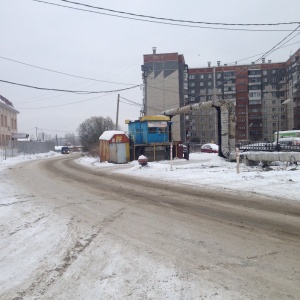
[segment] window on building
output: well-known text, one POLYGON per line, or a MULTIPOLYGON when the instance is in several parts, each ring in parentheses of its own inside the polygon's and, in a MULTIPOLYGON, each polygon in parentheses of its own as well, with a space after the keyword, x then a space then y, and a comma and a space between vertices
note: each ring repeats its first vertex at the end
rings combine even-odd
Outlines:
POLYGON ((208 78, 211 79, 212 78, 212 74, 208 74, 208 78))
POLYGON ((217 73, 217 79, 221 78, 222 76, 222 74, 221 73, 217 73))
POLYGON ((276 70, 272 70, 272 74, 276 74, 276 70))
POLYGON ((192 90, 189 90, 190 95, 191 94, 195 94, 195 90, 194 89, 190 89, 192 90))
POLYGON ((194 87, 195 86, 195 82, 190 82, 189 85, 190 87, 194 87))
POLYGON ((267 70, 263 70, 263 75, 267 75, 267 70))
POLYGON ((200 79, 204 79, 204 74, 200 74, 200 79))
POLYGON ((195 97, 190 97, 190 101, 193 102, 195 101, 195 97))
POLYGON ((204 86, 204 82, 200 82, 200 86, 204 86))
POLYGON ((195 75, 194 74, 190 74, 189 77, 189 79, 195 79, 195 75))
POLYGON ((267 78, 263 78, 263 82, 267 82, 269 80, 267 78))
POLYGON ((276 77, 273 77, 272 80, 272 82, 276 82, 276 77))

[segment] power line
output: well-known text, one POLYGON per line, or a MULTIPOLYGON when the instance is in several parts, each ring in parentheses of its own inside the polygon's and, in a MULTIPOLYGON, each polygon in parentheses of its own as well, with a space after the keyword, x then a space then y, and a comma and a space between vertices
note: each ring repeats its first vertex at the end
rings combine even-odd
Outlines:
MULTIPOLYGON (((278 49, 276 47, 280 45, 282 43, 289 37, 297 31, 300 26, 299 24, 295 29, 278 43, 269 50, 266 52, 253 63, 255 63, 263 58, 265 58, 267 55, 272 53, 278 49)), ((247 70, 251 67, 251 65, 244 68, 237 73, 225 80, 220 84, 216 86, 216 88, 220 87, 222 85, 232 79, 236 78, 237 75, 247 70)), ((298 35, 297 33, 297 35, 292 38, 294 38, 298 35)))
POLYGON ((6 83, 19 86, 36 89, 43 90, 53 91, 64 92, 79 94, 93 94, 106 93, 110 93, 123 91, 139 87, 142 85, 137 85, 126 88, 113 90, 103 91, 81 91, 67 90, 52 88, 47 88, 34 86, 17 83, 3 80, 0 79, 0 82, 6 83))
POLYGON ((12 59, 0 56, 0 58, 5 60, 28 66, 39 69, 55 73, 72 77, 88 80, 100 82, 116 84, 129 85, 133 85, 133 84, 117 82, 103 80, 86 77, 75 75, 58 71, 34 65, 29 64, 24 62, 22 62, 12 59))
MULTIPOLYGON (((260 53, 249 57, 234 61, 235 62, 231 62, 228 64, 233 64, 241 61, 246 60, 250 58, 256 57, 265 53, 260 53)), ((276 50, 288 47, 295 44, 300 43, 300 41, 284 46, 278 47, 276 50)))
POLYGON ((107 96, 112 94, 113 93, 109 93, 104 95, 91 98, 79 101, 73 102, 62 104, 50 106, 40 107, 25 108, 23 107, 16 107, 19 109, 38 109, 53 108, 58 107, 71 105, 79 103, 85 102, 99 98, 107 96))
POLYGON ((115 13, 133 16, 138 17, 148 18, 158 20, 163 20, 175 22, 179 22, 197 24, 215 25, 230 26, 269 26, 288 25, 299 24, 300 22, 299 21, 295 22, 291 22, 269 23, 241 23, 235 24, 237 23, 223 23, 209 22, 197 21, 185 20, 168 18, 160 17, 156 17, 147 15, 131 13, 127 12, 109 9, 105 8, 81 3, 67 0, 61 0, 59 1, 64 2, 72 4, 79 5, 91 8, 107 11, 115 13))
MULTIPOLYGON (((136 18, 132 17, 117 15, 89 10, 57 4, 39 0, 31 0, 33 1, 55 6, 67 8, 75 10, 88 12, 98 14, 127 19, 138 21, 153 23, 168 25, 174 26, 187 27, 195 28, 210 29, 217 30, 238 31, 242 31, 263 32, 276 32, 285 31, 289 32, 292 30, 282 30, 276 29, 278 30, 266 29, 252 29, 236 28, 214 27, 208 26, 190 25, 186 24, 174 23, 158 21, 143 19, 136 18)), ((290 24, 299 24, 299 22, 293 22, 290 24)), ((278 25, 280 25, 279 22, 278 25)))

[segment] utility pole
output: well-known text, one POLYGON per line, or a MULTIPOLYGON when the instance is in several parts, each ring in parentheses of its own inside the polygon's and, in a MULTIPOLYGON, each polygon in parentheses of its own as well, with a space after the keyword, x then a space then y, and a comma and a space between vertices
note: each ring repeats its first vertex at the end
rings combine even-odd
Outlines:
POLYGON ((120 95, 121 94, 118 94, 117 103, 117 107, 116 122, 116 130, 118 130, 118 124, 119 110, 120 95))

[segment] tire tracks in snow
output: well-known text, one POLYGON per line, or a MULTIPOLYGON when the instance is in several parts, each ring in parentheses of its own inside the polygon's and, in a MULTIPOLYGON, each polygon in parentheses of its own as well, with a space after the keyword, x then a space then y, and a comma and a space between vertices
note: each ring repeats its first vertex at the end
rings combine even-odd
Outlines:
MULTIPOLYGON (((11 300, 21 300, 25 296, 30 298, 31 297, 35 298, 44 295, 50 287, 56 283, 68 270, 72 265, 80 256, 103 231, 107 227, 123 215, 125 208, 120 208, 102 220, 99 224, 97 230, 88 236, 83 238, 77 237, 74 242, 72 247, 67 251, 62 260, 61 263, 54 267, 44 271, 42 274, 38 275, 36 279, 32 282, 28 288, 22 291, 17 293, 17 296, 11 300)), ((72 227, 74 222, 74 218, 70 218, 69 227, 72 227)))

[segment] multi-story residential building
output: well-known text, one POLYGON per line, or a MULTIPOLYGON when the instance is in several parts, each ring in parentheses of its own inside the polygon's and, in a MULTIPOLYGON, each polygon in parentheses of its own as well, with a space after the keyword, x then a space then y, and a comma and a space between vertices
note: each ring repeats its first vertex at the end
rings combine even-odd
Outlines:
MULTIPOLYGON (((279 130, 300 129, 299 65, 299 50, 286 62, 278 63, 266 62, 264 58, 260 63, 247 65, 222 65, 218 61, 216 67, 212 67, 210 61, 207 68, 192 68, 188 69, 189 101, 190 104, 213 100, 222 99, 233 100, 236 104, 236 141, 273 141, 275 131, 279 130)), ((206 143, 212 140, 217 140, 216 119, 216 113, 213 108, 208 110, 192 111, 190 114, 188 130, 190 131, 190 141, 206 143)))
MULTIPOLYGON (((184 56, 177 53, 170 53, 156 54, 156 49, 154 46, 152 54, 144 55, 144 63, 142 66, 144 85, 144 100, 143 102, 144 106, 143 110, 144 115, 160 115, 163 111, 183 106, 188 103, 186 101, 187 97, 187 85, 188 79, 187 77, 188 67, 185 63, 184 56)), ((185 141, 185 116, 180 115, 172 117, 173 127, 173 139, 179 141, 185 141)))
POLYGON ((17 115, 19 112, 15 109, 14 108, 12 102, 11 102, 2 96, 0 94, 0 118, 1 116, 0 125, 0 145, 4 145, 8 142, 7 141, 12 139, 12 133, 17 133, 17 115))
MULTIPOLYGON (((293 54, 286 62, 273 63, 262 58, 260 62, 247 65, 221 65, 220 60, 215 67, 209 62, 207 67, 197 68, 189 68, 185 63, 183 55, 172 53, 157 54, 153 47, 153 54, 144 55, 144 62, 142 68, 145 87, 144 92, 144 115, 160 114, 164 110, 177 108, 186 105, 221 99, 232 100, 236 105, 236 141, 273 141, 275 131, 282 130, 300 129, 300 49, 293 54)), ((174 139, 178 140, 205 143, 218 140, 216 110, 212 108, 210 109, 191 111, 189 115, 173 117, 174 139)))

